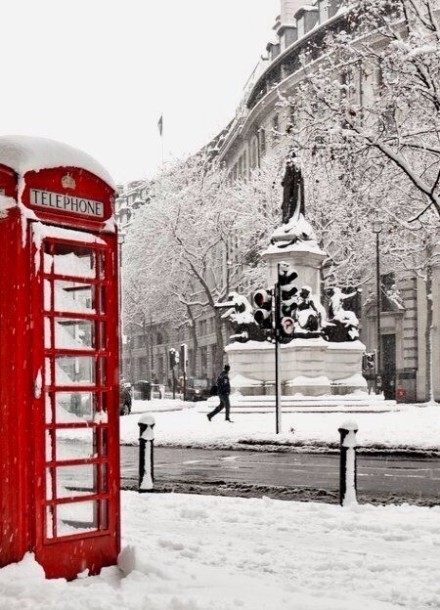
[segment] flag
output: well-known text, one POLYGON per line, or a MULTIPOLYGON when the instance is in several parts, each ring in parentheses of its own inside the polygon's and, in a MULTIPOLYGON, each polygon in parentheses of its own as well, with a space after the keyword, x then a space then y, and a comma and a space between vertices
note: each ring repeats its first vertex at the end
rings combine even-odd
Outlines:
POLYGON ((158 123, 158 127, 160 135, 161 137, 163 133, 163 115, 161 115, 159 120, 158 123))

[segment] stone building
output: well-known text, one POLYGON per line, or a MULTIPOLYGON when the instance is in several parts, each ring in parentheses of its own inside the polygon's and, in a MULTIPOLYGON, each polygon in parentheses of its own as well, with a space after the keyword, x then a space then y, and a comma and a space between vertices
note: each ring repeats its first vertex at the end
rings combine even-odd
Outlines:
MULTIPOLYGON (((301 53, 313 42, 312 59, 319 59, 320 43, 329 31, 339 32, 345 28, 346 12, 340 9, 341 0, 315 0, 306 5, 300 0, 280 0, 280 13, 274 25, 275 39, 267 44, 266 53, 248 81, 243 99, 233 119, 212 148, 230 171, 232 179, 246 177, 253 168, 259 165, 267 150, 277 145, 278 135, 284 132, 293 119, 288 111, 280 109, 278 104, 280 91, 288 96, 302 79, 301 53)), ((425 382, 426 372, 426 292, 424 282, 413 273, 409 272, 402 278, 389 273, 381 278, 380 349, 385 374, 384 385, 387 397, 393 397, 396 390, 409 401, 427 401, 425 382)), ((157 329, 152 334, 151 362, 148 368, 145 364, 145 352, 137 335, 131 339, 138 347, 134 348, 134 377, 143 376, 147 369, 163 383, 169 376, 166 354, 169 347, 179 347, 169 342, 171 334, 165 329, 157 329)), ((212 364, 216 347, 213 322, 208 316, 197 319, 199 342, 198 354, 192 354, 190 374, 211 378, 215 375, 212 364)), ((374 282, 363 293, 361 337, 369 352, 377 351, 377 311, 374 282)), ((117 213, 122 225, 134 222, 137 205, 148 203, 148 185, 140 183, 132 185, 122 193, 118 203, 117 213)), ((440 368, 439 330, 440 326, 439 290, 440 268, 434 268, 432 297, 435 305, 433 324, 433 364, 435 397, 440 401, 440 375, 435 374, 440 368)), ((374 88, 377 75, 372 71, 369 83, 361 83, 355 92, 360 98, 374 88)), ((182 331, 173 341, 190 343, 189 329, 182 331)), ((372 248, 374 248, 374 237, 372 233, 372 248)))

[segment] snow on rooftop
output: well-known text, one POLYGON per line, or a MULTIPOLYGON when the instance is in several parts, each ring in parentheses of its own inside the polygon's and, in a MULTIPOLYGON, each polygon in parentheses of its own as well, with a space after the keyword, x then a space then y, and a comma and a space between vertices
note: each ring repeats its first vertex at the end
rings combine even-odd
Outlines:
POLYGON ((100 178, 110 186, 116 190, 115 183, 106 169, 88 154, 69 145, 49 139, 25 136, 0 136, 0 163, 11 168, 22 176, 27 172, 59 167, 78 167, 86 170, 100 178))

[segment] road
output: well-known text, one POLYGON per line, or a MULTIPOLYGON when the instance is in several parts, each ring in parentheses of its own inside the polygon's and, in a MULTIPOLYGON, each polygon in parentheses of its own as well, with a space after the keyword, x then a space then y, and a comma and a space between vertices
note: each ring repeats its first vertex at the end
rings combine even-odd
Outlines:
MULTIPOLYGON (((235 451, 155 447, 154 462, 155 484, 158 489, 200 493, 220 493, 224 495, 267 496, 291 499, 323 499, 337 502, 339 490, 339 454, 276 453, 249 451, 235 451)), ((358 485, 358 497, 360 501, 379 503, 395 501, 400 502, 407 501, 425 505, 440 504, 440 458, 406 458, 390 456, 374 456, 358 455, 357 465, 358 485)), ((137 483, 138 463, 138 447, 122 446, 121 451, 121 471, 123 487, 135 488, 137 483)))

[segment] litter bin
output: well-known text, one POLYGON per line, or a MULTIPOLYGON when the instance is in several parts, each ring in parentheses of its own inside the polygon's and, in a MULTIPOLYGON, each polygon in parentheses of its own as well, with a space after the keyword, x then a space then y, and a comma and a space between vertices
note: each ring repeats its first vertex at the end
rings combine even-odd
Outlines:
POLYGON ((398 403, 402 403, 406 402, 406 389, 402 388, 397 388, 396 393, 396 400, 398 403))
POLYGON ((140 400, 151 400, 151 382, 144 380, 138 380, 134 385, 135 397, 140 400))

